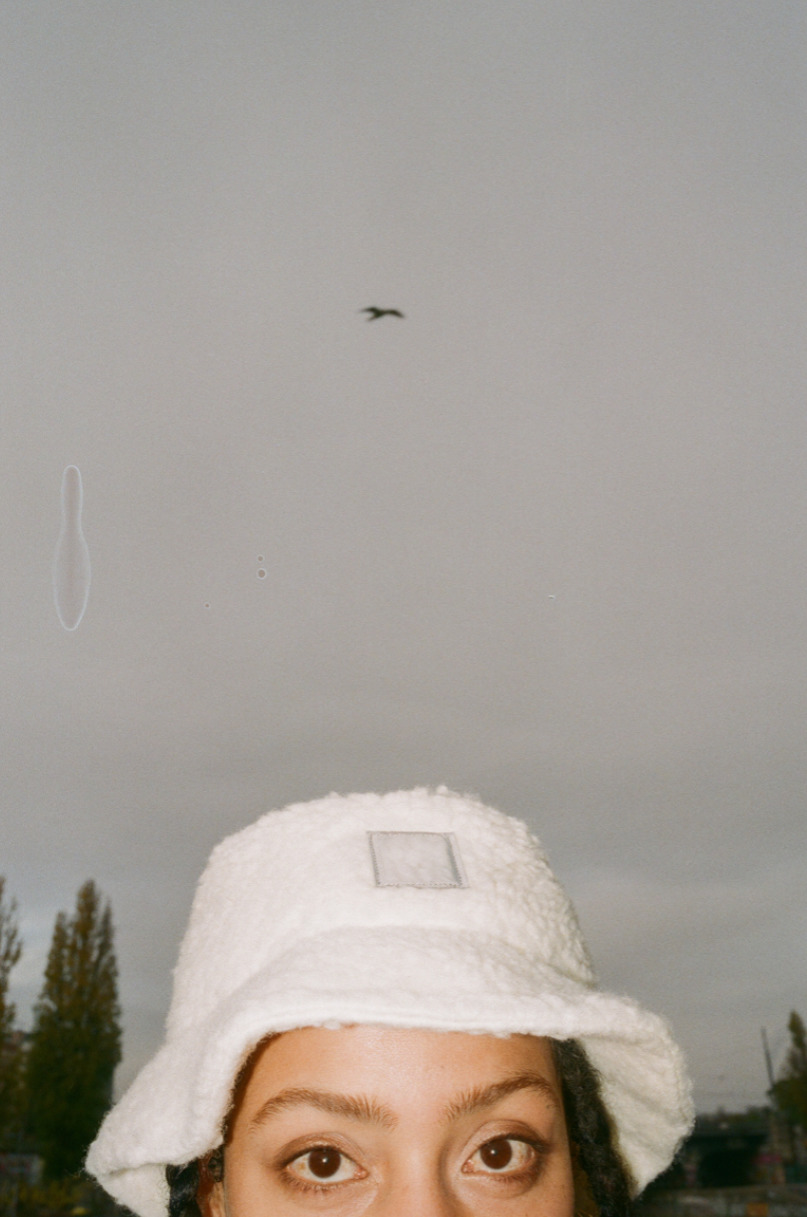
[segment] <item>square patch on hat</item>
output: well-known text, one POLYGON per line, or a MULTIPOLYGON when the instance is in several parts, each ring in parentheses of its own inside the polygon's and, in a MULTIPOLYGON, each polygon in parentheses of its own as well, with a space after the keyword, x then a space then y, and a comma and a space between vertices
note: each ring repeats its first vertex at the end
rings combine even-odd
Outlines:
POLYGON ((453 834, 447 833, 400 831, 377 831, 368 833, 376 883, 377 887, 462 888, 467 886, 461 864, 458 847, 453 834))

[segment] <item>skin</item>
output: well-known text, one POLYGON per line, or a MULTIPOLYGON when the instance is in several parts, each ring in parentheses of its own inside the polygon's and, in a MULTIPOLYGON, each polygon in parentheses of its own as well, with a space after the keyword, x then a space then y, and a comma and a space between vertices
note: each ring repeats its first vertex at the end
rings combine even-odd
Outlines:
POLYGON ((504 1038, 462 1033, 356 1026, 333 1030, 306 1028, 276 1036, 259 1049, 237 1095, 225 1145, 223 1180, 209 1183, 200 1201, 207 1217, 402 1217, 574 1217, 574 1188, 572 1158, 561 1101, 561 1090, 548 1041, 522 1034, 504 1038))

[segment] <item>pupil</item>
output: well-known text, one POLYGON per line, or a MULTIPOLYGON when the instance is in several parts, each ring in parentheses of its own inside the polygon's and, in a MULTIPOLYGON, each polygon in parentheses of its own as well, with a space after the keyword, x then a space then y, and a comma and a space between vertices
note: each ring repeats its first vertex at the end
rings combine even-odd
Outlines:
POLYGON ((341 1156, 340 1152, 330 1147, 324 1147, 311 1150, 309 1156, 309 1168, 314 1175, 320 1178, 328 1178, 335 1174, 341 1164, 341 1156))
POLYGON ((480 1155, 485 1165, 492 1169, 502 1169, 510 1163, 513 1153, 512 1147, 508 1139, 500 1138, 484 1144, 480 1150, 480 1155))

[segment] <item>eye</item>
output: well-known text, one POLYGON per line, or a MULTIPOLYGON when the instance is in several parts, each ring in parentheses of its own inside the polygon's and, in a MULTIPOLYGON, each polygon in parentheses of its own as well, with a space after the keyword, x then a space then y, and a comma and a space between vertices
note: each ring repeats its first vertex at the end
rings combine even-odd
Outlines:
POLYGON ((363 1171, 352 1159, 331 1145, 322 1145, 310 1148, 290 1161, 286 1168, 297 1181, 309 1184, 332 1184, 348 1182, 363 1176, 363 1171))
POLYGON ((477 1149, 463 1168, 466 1173, 479 1174, 518 1174, 537 1166, 538 1152, 535 1146, 521 1138, 500 1136, 486 1142, 477 1149))

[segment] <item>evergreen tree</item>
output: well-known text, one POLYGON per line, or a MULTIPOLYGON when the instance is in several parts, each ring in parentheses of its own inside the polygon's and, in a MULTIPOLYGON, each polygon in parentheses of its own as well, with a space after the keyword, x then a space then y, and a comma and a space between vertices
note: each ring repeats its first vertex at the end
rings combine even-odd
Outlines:
POLYGON ((37 1005, 26 1070, 27 1095, 30 1130, 43 1160, 46 1177, 55 1179, 79 1172, 86 1152, 111 1101, 113 1076, 121 1055, 120 1011, 117 994, 117 966, 114 951, 110 904, 104 904, 92 880, 79 890, 75 915, 69 919, 63 912, 57 916, 42 989, 37 1005))
POLYGON ((21 944, 19 936, 15 900, 5 900, 5 879, 0 875, 0 1149, 12 1149, 19 1123, 20 1109, 21 1053, 13 1035, 14 1030, 15 1008, 9 997, 10 975, 21 954, 21 944))
POLYGON ((807 1129, 807 1032, 803 1021, 797 1012, 793 1010, 788 1023, 791 1042, 779 1080, 775 1083, 774 1092, 779 1107, 793 1122, 807 1129))

